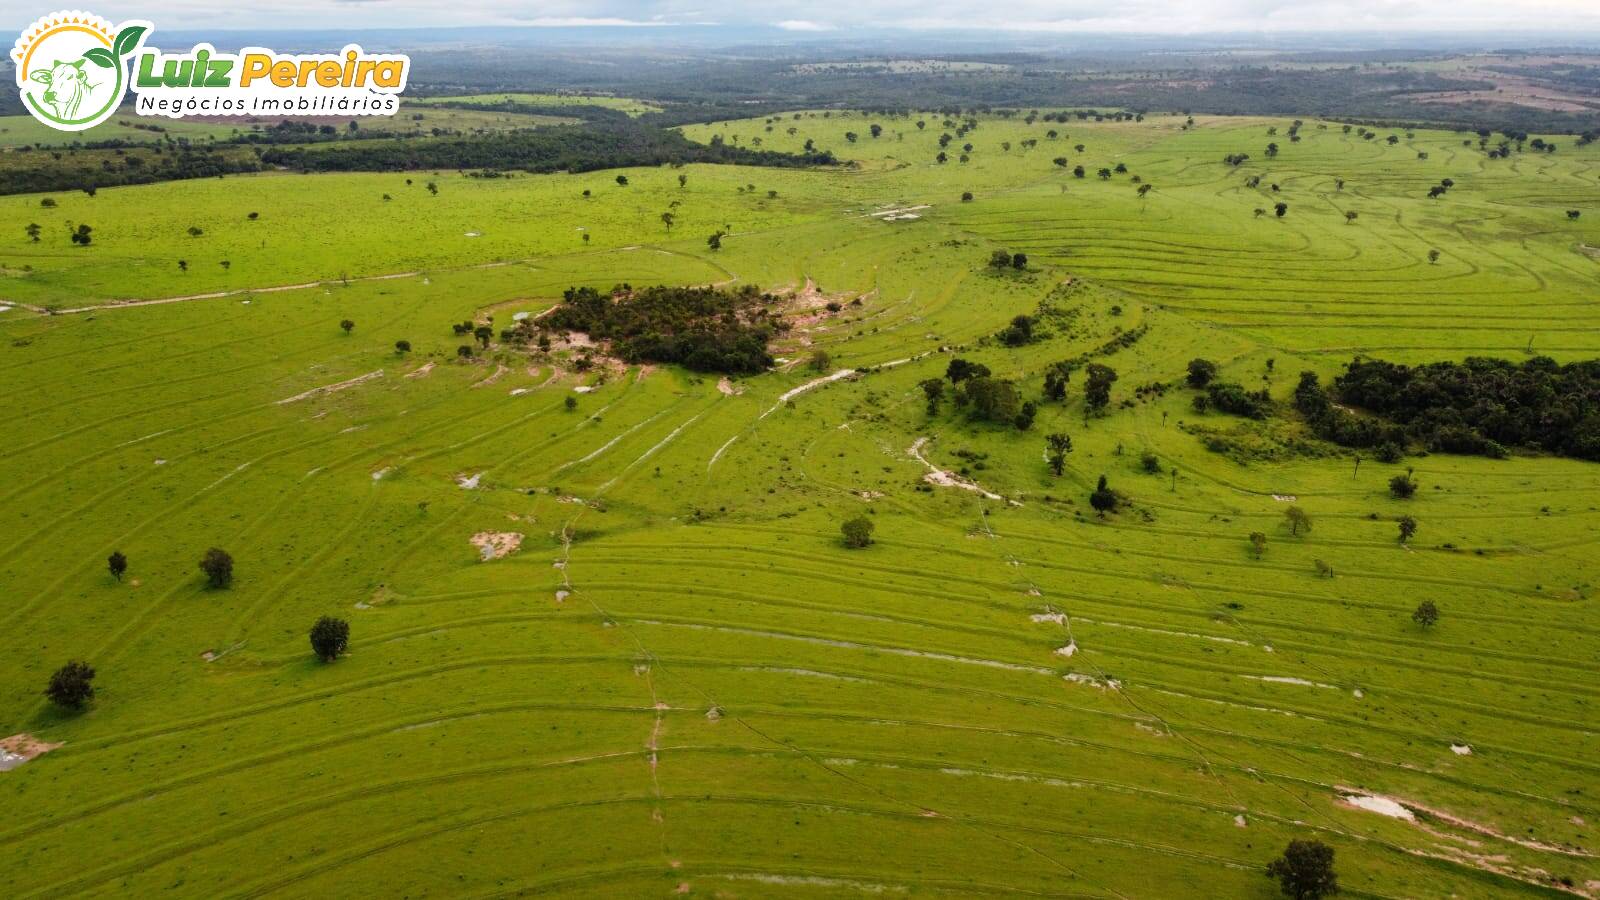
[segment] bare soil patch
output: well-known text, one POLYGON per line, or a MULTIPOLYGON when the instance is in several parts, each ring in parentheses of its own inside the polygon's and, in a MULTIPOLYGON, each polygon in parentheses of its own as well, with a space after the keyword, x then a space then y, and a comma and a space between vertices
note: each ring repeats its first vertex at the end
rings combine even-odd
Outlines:
POLYGON ((28 733, 20 733, 0 740, 0 772, 8 771, 62 746, 62 744, 46 742, 28 733))
POLYGON ((479 532, 470 537, 470 542, 479 549, 481 561, 488 561, 505 557, 515 552, 519 549, 524 537, 523 533, 513 532, 479 532))

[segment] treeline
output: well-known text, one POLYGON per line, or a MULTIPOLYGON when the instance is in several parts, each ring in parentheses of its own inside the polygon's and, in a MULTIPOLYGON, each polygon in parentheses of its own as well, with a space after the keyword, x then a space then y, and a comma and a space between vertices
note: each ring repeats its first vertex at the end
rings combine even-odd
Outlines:
POLYGON ((1295 394, 1295 404, 1318 436, 1349 447, 1378 448, 1381 456, 1396 457, 1413 441, 1432 451, 1504 457, 1511 446, 1600 462, 1600 359, 1561 365, 1546 357, 1535 357, 1520 363, 1472 356, 1461 362, 1443 362, 1413 367, 1377 360, 1354 359, 1334 382, 1332 395, 1344 404, 1375 414, 1378 418, 1360 416, 1335 404, 1314 373, 1303 373, 1295 394))
POLYGON ((270 149, 261 155, 264 163, 310 172, 345 171, 401 171, 423 169, 470 169, 519 170, 532 173, 579 172, 634 166, 695 163, 716 163, 784 167, 801 167, 836 163, 832 153, 785 154, 726 145, 712 146, 695 143, 678 132, 634 123, 612 123, 599 125, 572 125, 486 135, 470 138, 396 142, 366 142, 358 146, 338 145, 270 149))
POLYGON ((145 184, 174 180, 215 177, 224 175, 259 171, 263 166, 253 153, 238 148, 229 152, 207 147, 197 148, 179 146, 129 150, 81 151, 12 151, 13 161, 0 168, 0 195, 27 193, 82 190, 91 192, 104 187, 145 184))
POLYGON ((768 341, 785 327, 772 309, 776 299, 750 284, 730 290, 707 287, 654 286, 635 290, 622 285, 605 294, 588 287, 566 290, 563 303, 539 322, 541 328, 582 332, 597 340, 610 341, 614 353, 625 361, 678 364, 697 371, 752 375, 768 369, 774 362, 767 350, 768 341))

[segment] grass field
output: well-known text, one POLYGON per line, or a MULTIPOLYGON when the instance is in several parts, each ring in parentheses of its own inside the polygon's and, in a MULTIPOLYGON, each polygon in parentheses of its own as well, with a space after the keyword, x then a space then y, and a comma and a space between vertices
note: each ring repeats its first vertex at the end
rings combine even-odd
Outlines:
POLYGON ((1488 161, 1454 133, 1420 131, 1392 146, 1309 121, 1292 145, 1283 120, 1152 117, 1141 123, 983 121, 937 164, 939 116, 888 120, 806 115, 688 127, 691 137, 833 150, 858 168, 809 171, 697 166, 501 180, 436 173, 247 177, 0 200, 0 307, 0 406, 10 427, 0 477, 0 736, 24 732, 62 746, 1 774, 0 887, 7 896, 323 896, 347 893, 483 897, 556 890, 573 895, 849 896, 865 893, 1276 897, 1262 868, 1295 837, 1331 843, 1345 890, 1368 897, 1600 894, 1595 577, 1600 469, 1573 459, 1431 455, 1391 466, 1304 441, 1298 426, 1195 413, 1181 374, 1196 355, 1285 402, 1302 369, 1331 377, 1356 352, 1405 362, 1543 353, 1564 361, 1599 356, 1600 146, 1488 161), (668 366, 573 371, 567 353, 535 358, 500 348, 460 363, 451 323, 547 310, 569 285, 755 283, 775 290, 810 283, 844 308, 804 319, 774 350, 787 361, 826 349, 835 379, 795 366, 728 383, 668 366), (1108 416, 1085 418, 1080 380, 1025 433, 925 413, 920 381, 943 374, 953 346, 1038 396, 1044 368, 1132 332, 1142 337, 1097 359, 1119 371, 1108 416), (97 697, 84 713, 60 713, 39 692, 69 658, 95 666, 97 697), (1013 349, 985 339, 1048 297, 1072 313, 1051 339, 1013 349), (310 655, 305 632, 321 614, 350 620, 351 653, 328 665, 310 655), (237 560, 232 588, 207 589, 195 561, 214 545, 237 560), (1098 518, 1086 498, 1103 473, 1132 508, 1098 518), (876 523, 874 545, 845 550, 838 525, 859 514, 876 523), (1041 459, 1052 430, 1076 444, 1059 479, 1041 459), (484 562, 473 537, 520 534, 516 552, 484 562), (1422 487, 1410 502, 1390 499, 1386 482, 1411 465, 1422 487), (994 249, 1028 253, 1028 271, 989 272, 994 249), (1283 513, 1293 503, 1312 516, 1313 531, 1292 536, 1283 513), (981 491, 929 484, 929 469, 951 470, 981 491), (1442 610, 1431 630, 1411 622, 1423 599, 1442 610), (120 584, 104 568, 113 549, 132 561, 120 584), (1408 547, 1394 539, 1401 514, 1421 523, 1408 547), (89 248, 66 241, 77 222, 95 227, 89 248))

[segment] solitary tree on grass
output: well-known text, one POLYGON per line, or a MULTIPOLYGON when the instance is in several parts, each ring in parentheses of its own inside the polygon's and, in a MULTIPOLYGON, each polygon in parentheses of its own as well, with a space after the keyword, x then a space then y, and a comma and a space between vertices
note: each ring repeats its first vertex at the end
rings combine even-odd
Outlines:
POLYGON ((107 562, 108 570, 113 577, 120 582, 128 567, 128 558, 120 551, 114 551, 108 558, 107 562))
POLYGON ((1108 512, 1114 512, 1118 504, 1118 498, 1117 493, 1108 487, 1107 477, 1103 474, 1099 477, 1096 489, 1090 494, 1090 504, 1102 517, 1108 512))
POLYGON ((841 528, 844 545, 849 548, 858 549, 868 546, 872 541, 871 536, 875 527, 873 522, 864 516, 857 516, 842 523, 841 528))
POLYGON ((1304 510, 1297 506, 1290 506, 1285 511, 1285 517, 1291 529, 1291 534, 1296 537, 1302 530, 1308 533, 1312 530, 1312 523, 1310 518, 1304 510))
POLYGON ((310 644, 317 657, 324 662, 331 662, 346 651, 349 635, 349 624, 344 620, 323 615, 312 627, 309 634, 310 644))
POLYGON ((1413 621, 1422 627, 1429 628, 1437 622, 1439 615, 1439 610, 1432 600, 1424 600, 1417 607, 1412 615, 1413 621))
POLYGON ((1398 521, 1399 542, 1403 544, 1407 543, 1416 532, 1418 527, 1418 522, 1412 517, 1407 515, 1401 517, 1398 521))
POLYGON ((1268 875, 1278 880, 1283 894, 1295 900, 1317 900, 1338 891, 1337 877, 1333 869, 1334 850, 1318 840, 1294 840, 1289 843, 1282 856, 1270 863, 1266 870, 1268 875))
POLYGON ((94 669, 86 663, 72 660, 53 673, 44 693, 54 704, 71 709, 79 709, 94 696, 92 682, 96 674, 94 669))
POLYGON ((233 578, 234 561, 230 554, 222 549, 213 547, 207 550, 199 563, 199 567, 206 576, 209 584, 212 588, 225 588, 230 585, 233 578))
POLYGON ((1249 534, 1249 539, 1254 556, 1258 559, 1263 555, 1267 545, 1267 537, 1263 532, 1257 531, 1249 534))
POLYGON ((347 318, 342 320, 340 324, 341 329, 347 334, 352 332, 356 323, 352 320, 347 318))
POLYGON ((1047 457, 1049 466, 1053 474, 1059 477, 1063 474, 1066 455, 1073 450, 1072 441, 1069 435, 1057 432, 1046 435, 1047 457))
POLYGON ((1389 489, 1392 496, 1396 499, 1408 499, 1415 495, 1417 488, 1417 483, 1413 478, 1409 469, 1406 474, 1393 476, 1389 482, 1389 489))

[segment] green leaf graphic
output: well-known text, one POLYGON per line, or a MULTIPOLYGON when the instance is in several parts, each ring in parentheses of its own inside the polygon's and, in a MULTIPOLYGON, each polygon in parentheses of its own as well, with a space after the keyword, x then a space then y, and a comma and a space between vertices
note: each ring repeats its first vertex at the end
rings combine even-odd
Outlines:
POLYGON ((137 45, 147 28, 143 26, 129 26, 118 33, 114 41, 114 55, 119 58, 129 54, 137 45))
POLYGON ((83 54, 83 58, 87 59, 104 68, 112 68, 115 64, 115 60, 110 51, 104 48, 96 47, 88 50, 83 54))

